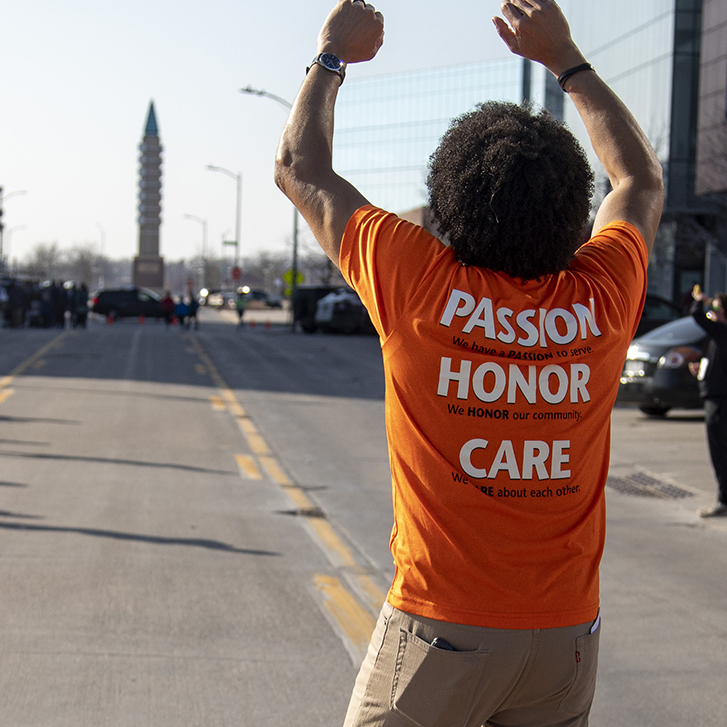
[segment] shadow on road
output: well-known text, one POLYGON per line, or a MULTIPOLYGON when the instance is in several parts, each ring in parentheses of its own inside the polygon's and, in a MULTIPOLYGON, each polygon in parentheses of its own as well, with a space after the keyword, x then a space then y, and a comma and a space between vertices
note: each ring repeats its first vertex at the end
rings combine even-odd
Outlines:
MULTIPOLYGON (((157 536, 144 535, 101 529, 35 525, 0 521, 0 529, 33 532, 65 533, 78 534, 118 540, 143 542, 160 545, 177 545, 195 547, 246 555, 263 556, 280 556, 280 553, 272 551, 238 548, 222 542, 214 540, 194 538, 172 538, 157 536)), ((0 512, 0 517, 6 514, 0 512)), ((12 517, 22 517, 17 514, 12 517)))
POLYGON ((72 462, 82 462, 106 464, 115 464, 153 468, 165 468, 205 474, 221 475, 230 476, 238 473, 226 470, 219 470, 174 463, 155 462, 109 458, 66 455, 57 454, 29 453, 10 451, 1 451, 0 457, 12 457, 32 459, 39 459, 72 462))

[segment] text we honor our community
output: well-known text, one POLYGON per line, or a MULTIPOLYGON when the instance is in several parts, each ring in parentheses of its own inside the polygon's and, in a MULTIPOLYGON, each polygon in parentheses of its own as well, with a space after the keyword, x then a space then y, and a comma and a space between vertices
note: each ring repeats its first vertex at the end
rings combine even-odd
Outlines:
MULTIPOLYGON (((532 308, 516 311, 505 306, 495 306, 491 299, 483 297, 478 300, 465 291, 453 289, 438 324, 458 329, 458 335, 453 335, 453 343, 463 349, 497 359, 479 363, 475 359, 441 356, 436 395, 448 400, 449 414, 490 419, 546 422, 582 419, 580 410, 550 409, 562 404, 570 405, 587 404, 591 399, 588 389, 591 371, 587 363, 565 359, 592 354, 589 338, 600 338, 593 298, 587 304, 573 303, 569 308, 532 308), (472 394, 478 401, 496 408, 459 403, 470 400, 472 394), (529 412, 516 405, 542 405, 529 412), (493 348, 498 344, 513 345, 513 349, 493 348)), ((477 437, 462 443, 458 461, 465 475, 475 480, 494 479, 502 472, 511 480, 561 480, 570 478, 570 439, 529 439, 516 443, 509 439, 500 440, 499 444, 477 437)), ((478 486, 487 495, 516 495, 514 491, 478 486)), ((558 495, 576 493, 578 488, 567 485, 557 490, 558 495)), ((553 492, 548 489, 532 491, 532 496, 553 496, 553 492)), ((520 489, 516 496, 527 497, 527 489, 520 489)))

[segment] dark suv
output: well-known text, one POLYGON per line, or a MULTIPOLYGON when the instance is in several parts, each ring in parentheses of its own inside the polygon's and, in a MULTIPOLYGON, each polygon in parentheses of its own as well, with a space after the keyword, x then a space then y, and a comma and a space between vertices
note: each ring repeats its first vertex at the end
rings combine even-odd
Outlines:
POLYGON ((109 289, 101 290, 93 296, 91 311, 108 317, 112 314, 115 319, 126 317, 138 317, 142 315, 149 317, 164 318, 160 296, 147 289, 132 287, 127 288, 109 289))
POLYGON ((689 315, 663 325, 634 340, 629 348, 622 373, 617 401, 636 403, 641 411, 650 416, 663 416, 672 408, 698 409, 704 405, 699 396, 697 380, 689 371, 689 364, 700 360, 705 354, 708 339, 703 329, 689 315))

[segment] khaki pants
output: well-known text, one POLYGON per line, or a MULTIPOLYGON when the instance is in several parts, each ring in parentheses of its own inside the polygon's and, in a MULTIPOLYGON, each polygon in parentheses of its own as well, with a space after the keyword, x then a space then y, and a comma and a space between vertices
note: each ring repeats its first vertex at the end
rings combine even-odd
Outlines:
POLYGON ((405 613, 385 603, 355 685, 344 727, 506 727, 586 727, 595 688, 600 628, 591 634, 591 623, 562 628, 526 630, 496 629, 446 623, 405 613), (436 637, 445 640, 444 649, 431 645, 436 637))

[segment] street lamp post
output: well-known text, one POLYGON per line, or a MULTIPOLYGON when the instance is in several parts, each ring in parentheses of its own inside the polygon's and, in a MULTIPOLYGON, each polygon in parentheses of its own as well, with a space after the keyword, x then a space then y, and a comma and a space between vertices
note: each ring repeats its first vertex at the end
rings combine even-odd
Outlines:
POLYGON ((3 202, 8 199, 14 196, 23 195, 27 194, 27 191, 21 190, 11 192, 3 194, 3 189, 0 185, 0 267, 2 267, 4 258, 3 251, 3 233, 4 225, 2 220, 3 214, 3 202))
MULTIPOLYGON (((13 233, 16 231, 21 230, 26 228, 26 225, 18 225, 8 229, 7 234, 7 238, 6 253, 9 261, 10 260, 11 242, 13 233)), ((2 256, 0 253, 0 265, 2 262, 2 256)), ((8 265, 9 270, 10 269, 11 265, 8 265)))
POLYGON ((194 215, 184 214, 184 218, 195 221, 201 224, 203 233, 202 244, 202 262, 203 266, 202 275, 202 287, 206 288, 207 278, 206 258, 207 236, 207 221, 204 219, 194 215))
POLYGON ((97 270, 98 274, 98 288, 102 289, 105 283, 104 266, 105 246, 106 234, 102 225, 97 221, 96 226, 100 233, 100 253, 99 257, 100 261, 100 269, 97 270))
MULTIPOLYGON (((291 302, 293 300, 297 286, 298 266, 298 232, 299 214, 297 209, 294 205, 293 222, 293 250, 291 292, 291 302)), ((247 94, 270 98, 290 110, 292 108, 292 104, 283 98, 261 89, 256 89, 248 85, 247 87, 239 89, 239 92, 247 94)), ((295 322, 293 313, 293 331, 295 328, 295 322)))
POLYGON ((240 236, 242 193, 242 174, 239 172, 236 174, 230 170, 209 164, 206 169, 223 173, 234 179, 237 185, 236 221, 235 244, 235 255, 234 264, 236 268, 239 263, 240 236))

